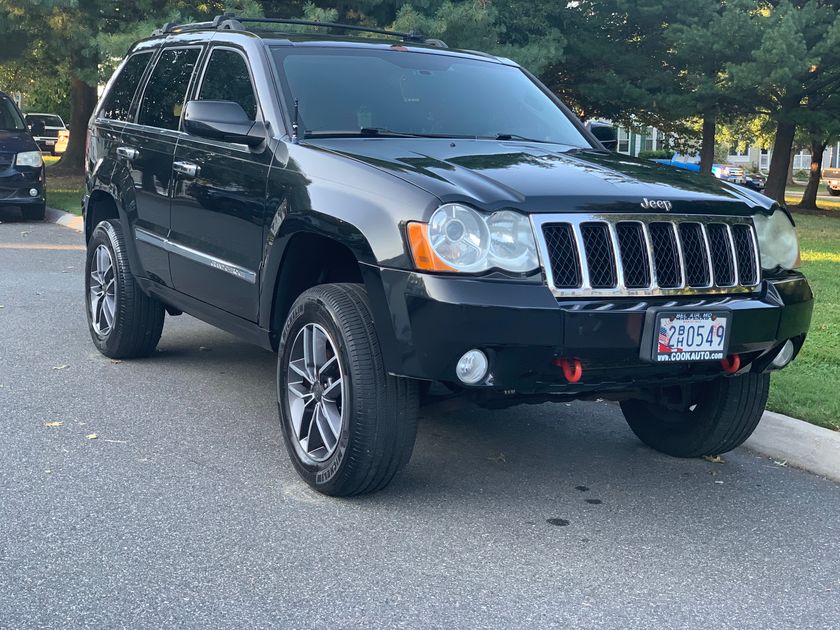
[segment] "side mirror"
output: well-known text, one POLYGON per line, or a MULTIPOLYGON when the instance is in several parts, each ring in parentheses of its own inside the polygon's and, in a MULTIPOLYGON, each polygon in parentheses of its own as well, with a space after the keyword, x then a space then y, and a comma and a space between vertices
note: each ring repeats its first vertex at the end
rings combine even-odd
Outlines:
POLYGON ((591 132, 601 143, 608 151, 616 151, 618 146, 618 141, 616 129, 612 126, 605 123, 593 122, 587 124, 591 132))
POLYGON ((184 128, 187 133, 206 138, 242 144, 252 147, 258 146, 266 139, 266 126, 260 121, 252 121, 239 104, 231 101, 222 101, 202 100, 187 102, 184 113, 184 128))

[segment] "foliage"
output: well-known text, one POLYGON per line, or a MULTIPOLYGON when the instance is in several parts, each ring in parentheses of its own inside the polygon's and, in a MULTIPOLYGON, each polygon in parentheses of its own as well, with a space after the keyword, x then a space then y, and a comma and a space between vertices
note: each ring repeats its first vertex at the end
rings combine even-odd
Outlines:
POLYGON ((639 152, 638 157, 642 159, 669 159, 673 156, 673 151, 668 150, 664 149, 659 149, 661 150, 641 151, 639 152))

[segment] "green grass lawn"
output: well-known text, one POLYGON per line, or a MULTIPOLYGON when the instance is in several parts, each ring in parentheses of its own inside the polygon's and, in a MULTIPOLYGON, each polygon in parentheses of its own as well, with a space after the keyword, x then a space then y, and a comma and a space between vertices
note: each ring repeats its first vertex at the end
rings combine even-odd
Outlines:
POLYGON ((81 200, 83 195, 84 183, 82 177, 62 176, 51 175, 50 166, 59 159, 44 155, 44 159, 47 164, 46 174, 47 206, 78 215, 81 215, 81 200))
POLYGON ((810 281, 816 296, 815 309, 810 331, 804 347, 797 360, 783 370, 773 375, 768 408, 835 430, 840 430, 840 216, 834 217, 795 214, 803 257, 802 270, 810 281))

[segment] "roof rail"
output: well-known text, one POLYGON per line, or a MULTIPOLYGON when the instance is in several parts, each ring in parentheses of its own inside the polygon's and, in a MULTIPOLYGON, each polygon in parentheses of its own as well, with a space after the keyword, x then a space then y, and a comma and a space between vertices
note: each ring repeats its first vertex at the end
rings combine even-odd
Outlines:
POLYGON ((211 21, 182 24, 177 22, 168 22, 161 28, 154 31, 153 36, 163 35, 173 33, 200 30, 229 30, 242 31, 246 30, 245 24, 274 24, 306 26, 337 29, 349 31, 372 33, 399 38, 404 42, 421 43, 440 48, 448 47, 442 40, 427 38, 419 32, 403 32, 373 27, 299 19, 241 17, 229 12, 218 16, 211 21))

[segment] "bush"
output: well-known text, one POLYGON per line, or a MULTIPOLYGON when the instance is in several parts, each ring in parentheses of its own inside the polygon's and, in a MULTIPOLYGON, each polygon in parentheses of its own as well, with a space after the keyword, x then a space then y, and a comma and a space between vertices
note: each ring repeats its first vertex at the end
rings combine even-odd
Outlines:
POLYGON ((809 180, 809 170, 800 169, 793 172, 793 178, 799 180, 809 180))
POLYGON ((658 150, 652 151, 640 151, 638 157, 642 159, 670 159, 673 155, 673 151, 662 149, 658 150))

